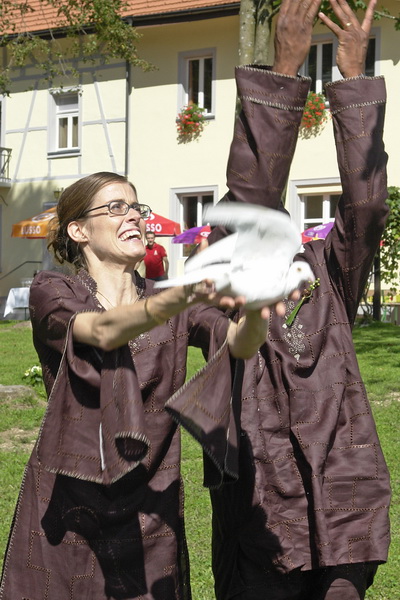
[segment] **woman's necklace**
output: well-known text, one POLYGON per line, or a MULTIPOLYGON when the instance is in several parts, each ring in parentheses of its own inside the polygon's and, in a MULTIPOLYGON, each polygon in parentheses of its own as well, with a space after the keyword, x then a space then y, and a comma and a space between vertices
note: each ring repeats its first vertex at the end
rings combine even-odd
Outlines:
MULTIPOLYGON (((111 307, 114 308, 117 306, 111 302, 98 288, 96 291, 96 293, 103 297, 111 307)), ((139 299, 139 295, 137 295, 135 299, 132 303, 133 305, 139 299)))
POLYGON ((113 308, 114 308, 117 306, 111 302, 98 288, 96 293, 98 294, 107 301, 108 304, 113 308))

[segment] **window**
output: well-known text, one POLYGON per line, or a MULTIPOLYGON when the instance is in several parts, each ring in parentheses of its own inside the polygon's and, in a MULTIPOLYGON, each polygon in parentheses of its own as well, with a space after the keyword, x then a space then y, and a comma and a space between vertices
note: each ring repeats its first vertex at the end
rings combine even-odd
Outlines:
POLYGON ((302 231, 321 224, 330 222, 334 220, 336 208, 341 194, 328 194, 302 195, 300 196, 301 204, 301 225, 302 231))
POLYGON ((215 50, 207 50, 183 53, 179 54, 179 77, 181 93, 179 110, 184 106, 195 104, 205 109, 205 114, 209 115, 214 114, 214 98, 215 94, 214 89, 215 76, 214 72, 215 66, 215 50))
POLYGON ((51 151, 58 153, 69 153, 79 151, 80 144, 79 141, 79 123, 80 95, 78 89, 70 90, 51 90, 52 104, 50 134, 50 139, 51 151))
MULTIPOLYGON (((336 65, 336 61, 337 41, 329 38, 325 38, 311 45, 309 54, 302 69, 302 74, 312 77, 311 90, 318 93, 323 92, 324 85, 328 82, 340 79, 340 73, 336 65)), ((375 76, 376 48, 376 38, 374 37, 369 39, 369 43, 366 60, 366 76, 375 76)))
MULTIPOLYGON (((214 203, 214 197, 211 193, 194 194, 180 196, 180 221, 182 229, 183 230, 203 225, 203 210, 206 205, 214 203)), ((183 256, 188 256, 195 244, 183 244, 183 256)))

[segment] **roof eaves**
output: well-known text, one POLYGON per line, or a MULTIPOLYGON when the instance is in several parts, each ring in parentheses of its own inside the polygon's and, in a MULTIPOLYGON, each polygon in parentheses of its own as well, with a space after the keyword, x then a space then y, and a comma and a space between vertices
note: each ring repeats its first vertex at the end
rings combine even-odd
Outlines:
POLYGON ((160 13, 137 15, 124 15, 124 18, 130 18, 134 26, 142 26, 160 24, 184 22, 190 20, 198 20, 208 18, 215 18, 223 16, 238 15, 240 7, 240 2, 233 2, 228 4, 202 7, 160 13))

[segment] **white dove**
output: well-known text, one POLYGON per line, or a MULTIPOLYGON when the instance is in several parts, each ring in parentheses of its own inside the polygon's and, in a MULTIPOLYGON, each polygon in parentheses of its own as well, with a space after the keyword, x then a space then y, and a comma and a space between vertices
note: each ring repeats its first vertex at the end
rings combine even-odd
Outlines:
POLYGON ((156 283, 154 287, 161 288, 191 284, 208 279, 214 281, 216 292, 233 297, 245 295, 247 308, 254 309, 273 304, 286 297, 304 281, 314 281, 315 277, 308 263, 301 261, 293 262, 293 258, 301 248, 301 233, 288 215, 282 212, 252 204, 222 203, 212 207, 206 207, 203 218, 204 222, 208 222, 212 225, 222 225, 235 232, 198 253, 185 263, 185 275, 156 283))

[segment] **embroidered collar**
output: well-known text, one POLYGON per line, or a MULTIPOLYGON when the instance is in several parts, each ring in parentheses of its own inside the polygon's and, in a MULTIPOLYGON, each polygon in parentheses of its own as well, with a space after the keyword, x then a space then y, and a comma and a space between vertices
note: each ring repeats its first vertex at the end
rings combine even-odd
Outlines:
MULTIPOLYGON (((97 283, 87 270, 82 268, 78 272, 76 275, 77 280, 87 289, 96 301, 98 303, 96 295, 97 291, 97 283)), ((136 288, 138 296, 138 299, 142 299, 145 294, 145 280, 136 270, 135 272, 136 288)))

